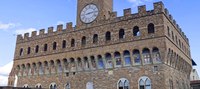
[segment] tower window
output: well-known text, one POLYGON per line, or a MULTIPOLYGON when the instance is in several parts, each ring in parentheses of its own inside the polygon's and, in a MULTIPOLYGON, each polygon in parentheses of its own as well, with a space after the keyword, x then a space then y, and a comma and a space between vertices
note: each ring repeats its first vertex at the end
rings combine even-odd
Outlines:
POLYGON ((128 80, 124 78, 121 78, 118 83, 118 89, 130 89, 130 85, 128 80))
POLYGON ((133 53, 134 63, 138 65, 142 64, 141 63, 140 51, 136 49, 133 51, 133 53))
POLYGON ((99 35, 95 34, 93 36, 93 43, 97 43, 98 41, 98 36, 99 35))
POLYGON ((75 47, 75 40, 73 39, 71 39, 71 47, 75 47))
POLYGON ((35 51, 35 53, 38 53, 39 51, 39 46, 37 44, 35 51))
POLYGON ((150 52, 148 48, 144 48, 142 53, 143 57, 144 64, 150 64, 152 62, 151 59, 150 52))
POLYGON ((82 44, 81 42, 82 46, 84 46, 86 45, 86 37, 84 35, 82 38, 82 44))
POLYGON ((133 29, 133 36, 140 36, 140 33, 138 25, 137 27, 136 25, 133 29))
POLYGON ((125 38, 125 34, 124 29, 120 29, 119 32, 119 39, 124 39, 125 38))
POLYGON ((23 48, 21 48, 20 51, 20 56, 24 55, 23 54, 23 48))
POLYGON ((66 40, 63 40, 62 44, 62 48, 66 48, 66 40))
POLYGON ((107 31, 109 32, 106 32, 106 38, 105 36, 106 40, 106 41, 110 41, 111 39, 111 32, 107 31))
POLYGON ((57 48, 57 43, 55 41, 53 44, 53 50, 56 50, 57 48))
POLYGON ((130 53, 127 49, 125 52, 124 50, 124 57, 125 65, 131 65, 131 60, 130 53))
POLYGON ((48 45, 46 43, 44 46, 44 51, 47 51, 48 47, 48 45))
POLYGON ((148 26, 148 33, 150 34, 151 33, 155 33, 154 24, 150 23, 148 26))
POLYGON ((148 77, 144 76, 140 78, 139 81, 139 89, 151 89, 151 81, 148 77))
POLYGON ((27 54, 30 54, 31 52, 31 48, 29 46, 28 49, 27 54))

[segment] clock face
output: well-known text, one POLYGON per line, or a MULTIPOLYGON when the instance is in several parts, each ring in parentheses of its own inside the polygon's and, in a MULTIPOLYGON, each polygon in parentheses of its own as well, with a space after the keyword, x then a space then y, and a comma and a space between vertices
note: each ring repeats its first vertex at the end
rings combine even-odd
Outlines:
POLYGON ((99 11, 96 5, 92 4, 88 4, 90 5, 85 6, 81 12, 80 17, 82 22, 86 23, 90 23, 96 19, 99 13, 99 11))

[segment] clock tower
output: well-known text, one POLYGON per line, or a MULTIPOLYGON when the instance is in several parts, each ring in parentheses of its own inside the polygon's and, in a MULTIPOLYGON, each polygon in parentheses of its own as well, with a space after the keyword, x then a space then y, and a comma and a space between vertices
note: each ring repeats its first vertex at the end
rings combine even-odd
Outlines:
POLYGON ((113 10, 113 0, 77 0, 77 22, 76 24, 78 29, 82 27, 86 27, 88 25, 100 20, 109 18, 109 12, 112 12, 113 10))

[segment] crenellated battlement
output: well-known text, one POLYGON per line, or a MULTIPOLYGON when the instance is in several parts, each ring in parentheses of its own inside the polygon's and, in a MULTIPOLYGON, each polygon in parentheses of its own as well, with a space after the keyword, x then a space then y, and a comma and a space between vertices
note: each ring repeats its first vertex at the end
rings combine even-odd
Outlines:
POLYGON ((64 28, 64 26, 62 24, 58 25, 57 26, 56 30, 54 30, 54 27, 48 27, 47 32, 48 33, 45 33, 45 29, 40 29, 39 32, 35 31, 31 32, 31 36, 30 33, 26 33, 22 35, 22 34, 17 35, 17 43, 18 43, 29 40, 30 39, 34 39, 34 38, 47 36, 53 34, 61 34, 59 33, 74 31, 75 30, 75 26, 74 28, 72 22, 70 22, 66 24, 66 28, 64 28))
MULTIPOLYGON (((173 17, 170 13, 169 15, 169 11, 165 8, 163 3, 161 2, 157 2, 153 4, 154 9, 152 10, 148 10, 146 9, 146 5, 138 6, 138 12, 136 13, 132 13, 132 9, 131 8, 125 9, 123 11, 123 16, 118 17, 117 14, 117 12, 110 12, 109 15, 110 13, 110 18, 108 20, 96 21, 98 22, 91 25, 89 26, 97 26, 99 24, 107 24, 113 22, 117 22, 121 20, 131 19, 143 17, 157 14, 165 14, 166 16, 171 22, 178 31, 187 42, 188 42, 188 39, 185 34, 184 34, 179 26, 173 18, 173 17)), ((63 25, 57 25, 56 31, 55 29, 54 31, 54 27, 48 27, 47 33, 45 33, 45 29, 43 29, 39 30, 39 34, 37 35, 38 32, 37 31, 33 31, 30 36, 29 33, 25 33, 22 37, 22 35, 18 35, 17 38, 17 43, 25 41, 29 41, 27 40, 32 39, 40 37, 45 37, 41 35, 43 35, 52 36, 50 35, 54 34, 52 35, 57 34, 70 32, 76 30, 79 30, 75 28, 77 27, 73 27, 73 23, 71 22, 70 22, 66 24, 66 28, 65 29, 63 25)))

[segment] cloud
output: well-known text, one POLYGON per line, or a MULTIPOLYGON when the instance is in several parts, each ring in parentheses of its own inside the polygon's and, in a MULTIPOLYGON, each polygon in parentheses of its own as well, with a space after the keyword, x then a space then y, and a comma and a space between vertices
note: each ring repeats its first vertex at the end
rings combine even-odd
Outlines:
POLYGON ((148 2, 152 2, 154 0, 128 0, 129 2, 133 4, 134 7, 145 3, 148 2))
POLYGON ((19 23, 4 23, 0 22, 0 30, 6 30, 14 28, 20 25, 19 23))
POLYGON ((31 33, 32 31, 36 31, 36 29, 35 28, 29 28, 25 29, 19 29, 14 32, 17 34, 18 34, 31 33))
POLYGON ((8 77, 13 65, 13 62, 11 62, 2 67, 0 67, 0 86, 7 86, 8 78, 8 77))

